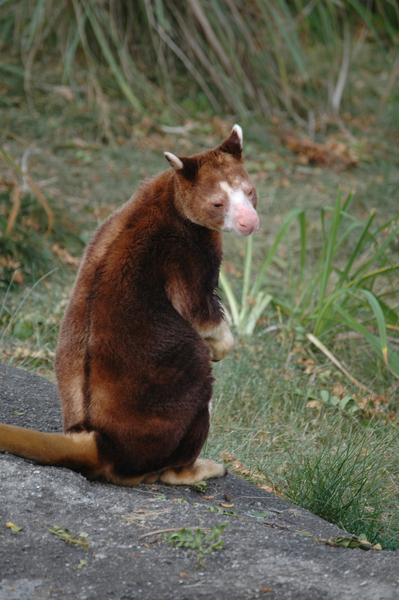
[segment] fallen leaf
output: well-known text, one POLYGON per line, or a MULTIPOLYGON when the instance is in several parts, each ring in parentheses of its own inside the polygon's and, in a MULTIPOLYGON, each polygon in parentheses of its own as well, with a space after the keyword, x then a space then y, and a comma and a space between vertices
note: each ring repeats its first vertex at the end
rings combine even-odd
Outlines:
POLYGON ((303 165, 309 164, 315 164, 325 166, 337 165, 344 169, 353 166, 358 166, 359 159, 354 150, 349 145, 335 139, 330 138, 322 144, 314 142, 307 135, 300 138, 293 134, 286 134, 281 137, 289 150, 298 156, 298 162, 303 165))
POLYGON ((24 278, 22 274, 18 269, 16 272, 15 270, 13 277, 13 281, 19 285, 22 285, 24 281, 24 278))
POLYGON ((74 146, 81 149, 86 148, 87 144, 86 143, 82 138, 76 137, 74 138, 73 138, 72 142, 74 146))
POLYGON ((234 503, 228 504, 224 503, 220 503, 220 506, 227 508, 233 507, 234 505, 234 503))
POLYGON ((315 408, 320 409, 323 405, 324 404, 322 401, 316 400, 310 400, 312 401, 308 401, 306 405, 306 408, 315 408))
POLYGON ((341 399, 348 393, 348 388, 344 386, 341 384, 336 384, 333 386, 332 393, 335 397, 336 396, 341 399))
POLYGON ((223 452, 220 452, 219 457, 227 463, 231 463, 231 462, 235 461, 235 459, 233 455, 225 451, 221 451, 223 452))
POLYGON ((206 480, 202 480, 193 484, 192 486, 197 492, 204 493, 207 491, 208 484, 206 480))
POLYGON ((280 187, 286 188, 290 187, 290 182, 288 178, 286 177, 285 177, 281 179, 278 179, 274 182, 280 187))
POLYGON ((26 411, 21 412, 17 411, 14 407, 12 410, 12 413, 17 416, 21 416, 25 415, 25 413, 26 411))
POLYGON ((369 397, 366 397, 361 400, 357 402, 357 406, 361 409, 363 410, 364 409, 368 406, 369 402, 369 397))
POLYGON ((6 526, 10 528, 12 531, 17 532, 21 531, 23 528, 18 526, 11 522, 6 522, 6 526))
POLYGON ((77 568, 80 569, 84 566, 88 566, 86 565, 88 564, 86 560, 82 559, 81 558, 79 565, 78 564, 77 568))
POLYGON ((53 86, 53 90, 54 94, 58 95, 66 99, 67 101, 72 102, 75 100, 75 96, 72 88, 68 86, 61 85, 53 86))
POLYGON ((272 487, 265 484, 260 486, 258 486, 262 489, 270 493, 275 493, 274 488, 272 488, 272 487))
POLYGON ((243 463, 237 460, 235 460, 231 465, 232 468, 236 470, 241 470, 243 467, 243 463))

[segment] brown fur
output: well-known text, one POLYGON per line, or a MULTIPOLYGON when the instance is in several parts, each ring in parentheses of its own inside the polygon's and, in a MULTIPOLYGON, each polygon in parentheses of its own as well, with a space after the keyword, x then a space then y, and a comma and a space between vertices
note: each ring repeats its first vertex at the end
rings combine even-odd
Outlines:
MULTIPOLYGON (((223 308, 216 294, 222 252, 221 232, 229 200, 219 183, 225 181, 232 186, 241 181, 242 188, 254 190, 241 161, 241 141, 234 130, 221 147, 189 158, 175 159, 183 168, 171 169, 143 183, 131 200, 101 225, 87 248, 61 328, 55 366, 62 407, 65 434, 46 434, 0 424, 0 451, 8 451, 43 464, 65 466, 83 473, 88 477, 101 477, 109 481, 130 485, 140 482, 160 480, 172 484, 187 484, 226 473, 222 465, 198 458, 209 429, 209 405, 212 393, 211 359, 220 361, 232 347, 233 339, 224 318, 223 308)), ((251 202, 256 208, 256 194, 251 202)))

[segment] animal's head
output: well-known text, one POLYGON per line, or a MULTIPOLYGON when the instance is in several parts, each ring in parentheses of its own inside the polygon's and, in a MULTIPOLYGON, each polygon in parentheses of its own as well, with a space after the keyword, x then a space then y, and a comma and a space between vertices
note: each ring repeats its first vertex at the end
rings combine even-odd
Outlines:
POLYGON ((180 158, 169 152, 164 153, 167 160, 176 172, 178 185, 176 202, 179 210, 189 219, 193 222, 213 230, 226 231, 232 231, 240 235, 248 235, 259 228, 259 219, 256 211, 257 201, 256 190, 243 165, 242 154, 242 143, 243 137, 242 128, 235 124, 229 137, 220 147, 188 158, 180 158))

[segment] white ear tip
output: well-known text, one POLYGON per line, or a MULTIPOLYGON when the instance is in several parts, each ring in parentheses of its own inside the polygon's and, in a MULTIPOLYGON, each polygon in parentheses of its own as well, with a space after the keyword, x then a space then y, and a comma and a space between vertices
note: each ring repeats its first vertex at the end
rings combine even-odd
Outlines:
POLYGON ((178 157, 173 154, 169 152, 164 152, 164 155, 168 162, 170 163, 171 167, 175 169, 175 170, 179 170, 183 168, 183 163, 178 157))
POLYGON ((234 131, 237 135, 240 141, 242 147, 243 139, 243 132, 241 126, 237 124, 235 124, 232 129, 232 133, 234 131))

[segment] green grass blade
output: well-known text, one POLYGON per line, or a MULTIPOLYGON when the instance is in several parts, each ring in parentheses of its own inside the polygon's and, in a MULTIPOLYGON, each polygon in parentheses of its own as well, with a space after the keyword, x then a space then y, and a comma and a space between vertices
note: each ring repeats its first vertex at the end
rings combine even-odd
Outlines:
POLYGON ((248 317, 243 325, 242 333, 246 336, 251 336, 255 329, 257 323, 262 313, 272 300, 272 296, 265 292, 260 292, 258 295, 255 306, 253 306, 250 312, 248 317))
POLYGON ((318 307, 315 313, 315 317, 317 315, 313 333, 318 338, 322 332, 323 334, 324 327, 323 327, 327 319, 327 317, 332 307, 336 301, 340 296, 348 294, 348 288, 340 288, 332 293, 324 302, 322 307, 318 307))
POLYGON ((239 322, 239 307, 232 288, 222 268, 219 274, 219 281, 221 288, 225 295, 227 299, 229 306, 234 326, 238 326, 239 322))
POLYGON ((343 320, 349 328, 362 334, 366 339, 377 354, 384 362, 392 373, 397 377, 399 377, 399 354, 388 349, 387 350, 386 362, 383 354, 381 340, 373 334, 362 324, 352 317, 352 315, 346 311, 343 307, 337 304, 334 308, 340 313, 343 320))
POLYGON ((272 261, 278 247, 281 241, 288 229, 292 221, 304 212, 302 209, 292 209, 285 219, 280 229, 272 246, 269 251, 266 259, 263 264, 261 268, 258 276, 251 290, 250 295, 251 297, 255 297, 261 286, 264 274, 272 261))
POLYGON ((340 287, 347 279, 351 268, 355 260, 358 256, 360 252, 363 248, 365 242, 368 236, 369 229, 376 215, 376 211, 371 211, 363 230, 354 250, 346 265, 337 285, 340 287))
POLYGON ((247 298, 249 290, 252 261, 253 251, 253 237, 251 234, 247 239, 245 258, 244 267, 244 273, 242 294, 241 307, 241 312, 240 316, 242 319, 247 303, 248 303, 247 298))
POLYGON ((306 218, 306 214, 303 210, 297 217, 299 225, 300 231, 301 258, 300 267, 300 284, 303 281, 306 264, 307 239, 307 230, 306 232, 307 225, 306 218))
POLYGON ((366 274, 356 279, 351 279, 350 285, 354 287, 362 287, 368 281, 377 277, 377 276, 384 275, 395 272, 399 269, 399 265, 394 265, 392 266, 382 267, 366 274))
POLYGON ((375 316, 377 321, 381 346, 381 351, 385 365, 389 368, 388 359, 388 350, 386 330, 386 324, 384 314, 381 308, 377 299, 372 293, 367 290, 362 289, 357 293, 364 295, 370 305, 375 316))
POLYGON ((399 229, 399 225, 394 228, 381 245, 372 257, 366 262, 353 274, 352 278, 359 278, 359 274, 360 275, 369 268, 369 266, 377 261, 382 258, 383 258, 389 245, 398 233, 399 229))
POLYGON ((386 320, 387 324, 397 327, 399 326, 399 316, 397 312, 392 308, 382 301, 381 297, 378 297, 378 301, 383 312, 386 320))
POLYGON ((29 24, 29 34, 28 39, 26 42, 26 49, 30 50, 34 42, 35 38, 37 34, 40 23, 43 19, 43 13, 47 0, 38 0, 36 3, 35 9, 29 24))
POLYGON ((336 201, 327 242, 325 262, 322 268, 322 273, 319 296, 318 307, 319 316, 315 325, 315 333, 319 332, 322 327, 320 317, 325 299, 327 288, 331 273, 337 234, 341 219, 341 190, 339 190, 336 201))
MULTIPOLYGON (((87 5, 86 10, 98 43, 108 64, 111 69, 120 88, 123 93, 134 109, 141 113, 146 113, 139 99, 135 96, 119 68, 104 34, 104 33, 95 15, 95 10, 91 9, 95 7, 87 5)), ((92 0, 90 0, 90 4, 92 4, 92 0)))

